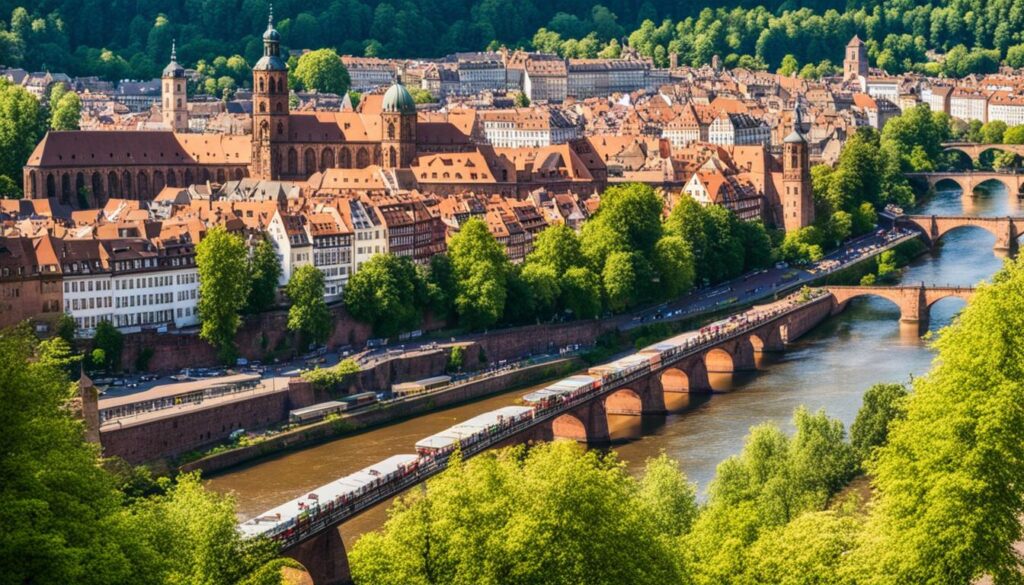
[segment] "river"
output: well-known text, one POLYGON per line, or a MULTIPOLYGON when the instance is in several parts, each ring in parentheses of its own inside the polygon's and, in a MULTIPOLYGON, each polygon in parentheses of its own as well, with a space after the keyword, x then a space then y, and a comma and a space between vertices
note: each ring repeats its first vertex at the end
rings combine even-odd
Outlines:
MULTIPOLYGON (((899 309, 884 299, 855 299, 844 313, 828 320, 779 354, 769 354, 758 362, 758 371, 720 380, 733 391, 711 395, 667 395, 670 414, 656 417, 613 416, 609 419, 615 449, 632 470, 641 470, 646 459, 663 452, 680 461, 684 472, 704 493, 720 461, 739 452, 750 426, 773 421, 791 432, 791 413, 800 405, 825 412, 851 425, 865 390, 876 382, 904 382, 927 371, 934 356, 926 341, 899 323, 899 309)), ((526 390, 521 389, 295 452, 286 453, 212 477, 207 483, 211 489, 235 494, 240 516, 247 518, 341 476, 349 474, 393 454, 413 452, 414 442, 474 415, 509 404, 526 390)), ((963 228, 944 236, 941 251, 918 258, 905 270, 902 283, 973 285, 990 277, 1002 264, 992 251, 995 237, 979 228, 963 228)), ((916 212, 925 214, 995 216, 1017 215, 1019 203, 1001 185, 977 191, 978 197, 964 199, 958 191, 940 191, 916 212)), ((385 503, 345 523, 341 529, 348 546, 361 534, 379 527, 387 516, 385 503)), ((964 304, 956 298, 937 302, 930 313, 933 331, 949 323, 964 304)))

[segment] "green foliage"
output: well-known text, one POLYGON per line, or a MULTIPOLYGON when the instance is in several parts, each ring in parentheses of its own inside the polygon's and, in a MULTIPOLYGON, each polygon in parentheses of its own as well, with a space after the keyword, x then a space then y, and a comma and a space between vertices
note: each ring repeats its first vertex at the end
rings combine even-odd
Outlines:
POLYGON ((415 104, 425 104, 436 103, 438 100, 426 89, 414 87, 410 87, 408 90, 413 98, 415 104))
POLYGON ((294 79, 299 83, 301 88, 339 95, 345 94, 348 90, 351 82, 349 74, 337 53, 332 49, 320 49, 306 53, 299 58, 293 73, 294 79))
MULTIPOLYGON (((5 527, 0 539, 0 562, 4 568, 4 582, 100 584, 115 583, 199 583, 229 585, 257 577, 275 554, 263 541, 243 542, 234 528, 237 522, 231 500, 205 492, 196 475, 181 476, 174 488, 166 481, 154 481, 147 473, 112 463, 109 471, 100 465, 98 448, 84 441, 83 426, 66 407, 73 388, 65 371, 45 354, 46 349, 25 326, 0 332, 0 397, 5 405, 0 414, 5 431, 0 437, 0 471, 5 479, 0 494, 0 517, 5 527)), ((277 583, 265 577, 252 583, 277 583)))
POLYGON ((309 263, 294 270, 285 289, 291 303, 288 315, 288 330, 301 332, 305 341, 319 345, 325 343, 334 327, 330 312, 324 299, 325 290, 324 275, 319 269, 309 263))
POLYGON ((336 390, 352 375, 359 372, 359 366, 354 360, 348 358, 341 361, 334 366, 327 368, 316 367, 301 373, 301 377, 318 389, 328 391, 336 390))
POLYGON ((269 238, 264 236, 253 248, 248 260, 248 277, 251 283, 245 309, 249 313, 256 313, 268 310, 274 306, 279 281, 282 271, 279 259, 269 238))
POLYGON ((685 539, 684 547, 696 584, 732 582, 731 577, 743 573, 747 551, 759 538, 799 517, 802 513, 821 510, 830 497, 851 478, 856 469, 856 461, 852 448, 844 440, 842 424, 825 416, 823 412, 812 414, 801 408, 793 415, 797 432, 791 439, 773 425, 764 424, 752 428, 741 453, 719 464, 715 479, 709 489, 709 501, 685 539))
POLYGON ((446 372, 460 372, 464 364, 464 358, 465 348, 460 345, 454 345, 450 348, 446 366, 446 372))
POLYGON ((22 87, 14 85, 5 79, 0 79, 0 178, 4 178, 2 191, 5 197, 17 198, 21 196, 22 168, 35 146, 44 134, 47 123, 46 116, 38 101, 22 87))
POLYGON ((503 314, 507 293, 506 287, 509 271, 509 263, 502 246, 494 238, 483 221, 477 218, 471 218, 462 225, 459 231, 449 242, 448 251, 452 264, 456 281, 455 307, 461 324, 471 328, 484 328, 496 323, 503 314))
POLYGON ((587 267, 574 267, 566 271, 562 277, 560 286, 561 292, 561 305, 576 317, 582 319, 596 317, 601 311, 601 287, 599 277, 587 267))
POLYGON ((869 388, 862 398, 862 405, 850 430, 851 444, 862 461, 866 461, 874 449, 886 444, 889 429, 892 422, 905 417, 904 402, 909 393, 906 387, 900 384, 875 384, 869 388))
POLYGON ((57 319, 54 328, 55 335, 65 340, 70 346, 74 346, 77 329, 76 323, 73 317, 66 313, 61 313, 57 319))
POLYGON ((1024 479, 1024 413, 1017 407, 1024 393, 1021 297, 1024 290, 1024 265, 1018 260, 1007 263, 990 285, 981 287, 954 324, 943 330, 934 344, 939 354, 930 373, 914 380, 913 391, 902 403, 906 417, 888 425, 888 443, 876 450, 869 467, 877 492, 868 527, 873 536, 855 558, 862 571, 873 576, 869 583, 967 583, 987 573, 997 582, 1014 582, 1019 576, 1019 559, 1011 545, 1023 537, 1019 518, 1024 509, 1017 487, 1024 479))
POLYGON ((364 535, 352 549, 350 559, 355 581, 368 585, 388 583, 429 584, 527 583, 650 584, 678 583, 683 579, 672 536, 685 528, 685 517, 671 517, 695 509, 691 495, 656 490, 689 486, 676 467, 664 460, 649 464, 650 475, 642 488, 611 455, 603 456, 562 440, 533 447, 527 452, 520 448, 481 455, 465 463, 455 462, 446 472, 428 482, 428 490, 407 495, 395 507, 382 532, 364 535))
POLYGON ((602 282, 609 308, 615 311, 622 311, 633 302, 636 293, 637 277, 633 262, 633 255, 622 250, 609 255, 604 265, 602 273, 602 282))
MULTIPOLYGON (((695 280, 695 270, 693 253, 688 243, 679 236, 668 235, 660 239, 655 246, 654 257, 654 264, 658 269, 660 276, 660 287, 665 298, 672 298, 684 293, 692 288, 695 280)), ((765 249, 770 253, 770 241, 765 249)))
POLYGON ((525 93, 521 92, 515 92, 513 98, 513 102, 515 107, 524 108, 530 106, 530 101, 528 97, 525 93))
POLYGON ((101 365, 113 373, 122 369, 122 355, 124 344, 123 334, 107 320, 103 320, 97 324, 93 340, 93 344, 96 349, 100 349, 103 352, 104 362, 98 362, 94 361, 94 364, 101 365))
POLYGON ((74 130, 79 130, 81 111, 81 100, 77 93, 68 91, 62 82, 52 86, 49 101, 51 111, 50 128, 57 131, 74 130))
POLYGON ((415 267, 409 259, 388 254, 378 254, 362 265, 350 279, 344 293, 344 301, 347 309, 353 317, 372 326, 375 334, 379 336, 392 336, 404 331, 415 329, 420 320, 420 309, 417 304, 417 281, 419 277, 415 267))
POLYGON ((250 289, 249 271, 245 244, 240 236, 228 232, 219 226, 208 231, 197 247, 197 266, 199 277, 199 296, 197 307, 201 324, 200 337, 215 347, 221 360, 225 363, 234 363, 236 353, 234 337, 241 322, 239 312, 245 307, 250 289))

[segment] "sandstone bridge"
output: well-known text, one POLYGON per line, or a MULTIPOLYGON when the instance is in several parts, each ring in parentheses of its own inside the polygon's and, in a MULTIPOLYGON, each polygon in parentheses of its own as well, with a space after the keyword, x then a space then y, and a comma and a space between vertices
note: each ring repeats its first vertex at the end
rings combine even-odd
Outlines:
MULTIPOLYGON (((692 335, 677 352, 664 356, 657 366, 645 368, 605 384, 597 389, 536 412, 533 418, 496 432, 462 448, 463 457, 469 457, 487 449, 538 440, 567 439, 593 444, 607 443, 610 439, 608 417, 614 414, 639 416, 666 413, 665 395, 670 393, 715 392, 714 375, 755 370, 757 353, 779 351, 829 317, 843 310, 852 299, 863 296, 876 296, 889 299, 899 306, 902 321, 917 323, 927 322, 929 306, 941 299, 952 296, 967 299, 974 292, 971 288, 910 286, 878 287, 838 286, 816 289, 806 301, 795 295, 774 304, 752 308, 720 331, 692 335)), ((315 585, 351 583, 345 546, 337 525, 444 470, 447 460, 430 460, 408 475, 378 485, 352 501, 322 513, 300 532, 278 541, 282 553, 303 565, 315 585)))
POLYGON ((1024 225, 1024 217, 992 217, 958 216, 908 215, 898 217, 897 222, 902 225, 916 229, 933 249, 944 235, 959 228, 974 227, 984 229, 995 236, 994 251, 1013 256, 1018 251, 1018 238, 1024 225))
POLYGON ((1024 156, 1024 145, 1008 144, 982 144, 967 142, 951 142, 942 144, 943 149, 948 152, 959 152, 967 156, 973 162, 979 162, 983 153, 990 152, 1004 152, 1014 154, 1020 156, 1024 156))
POLYGON ((1011 196, 1021 196, 1022 187, 1024 187, 1024 174, 1013 171, 945 171, 910 173, 905 173, 907 178, 922 181, 927 184, 929 189, 937 189, 941 183, 951 183, 956 185, 961 191, 965 197, 971 197, 975 195, 975 188, 986 183, 998 183, 1004 186, 1011 196))

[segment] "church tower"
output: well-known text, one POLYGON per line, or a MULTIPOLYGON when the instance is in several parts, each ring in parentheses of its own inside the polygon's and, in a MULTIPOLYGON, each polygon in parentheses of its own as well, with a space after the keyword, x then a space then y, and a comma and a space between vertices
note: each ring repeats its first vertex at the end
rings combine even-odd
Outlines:
POLYGON ((798 102, 794 111, 793 130, 784 140, 783 151, 783 190, 782 199, 784 227, 786 232, 796 231, 814 222, 814 206, 810 175, 809 146, 801 131, 802 122, 798 102))
POLYGON ((176 62, 176 45, 172 41, 171 58, 170 62, 164 69, 162 75, 162 117, 164 125, 175 132, 188 132, 187 86, 184 68, 176 62))
POLYGON ((409 168, 416 157, 416 135, 417 117, 415 101, 407 89, 395 82, 384 94, 381 113, 383 134, 382 147, 383 168, 409 168))
POLYGON ((847 46, 844 61, 844 81, 855 81, 860 77, 867 78, 868 74, 868 60, 867 47, 856 34, 850 41, 847 46))
POLYGON ((280 53, 280 35, 273 25, 273 11, 271 6, 267 29, 263 36, 263 55, 253 68, 253 122, 251 170, 253 178, 279 180, 281 173, 281 158, 280 145, 289 140, 289 98, 287 66, 280 53))

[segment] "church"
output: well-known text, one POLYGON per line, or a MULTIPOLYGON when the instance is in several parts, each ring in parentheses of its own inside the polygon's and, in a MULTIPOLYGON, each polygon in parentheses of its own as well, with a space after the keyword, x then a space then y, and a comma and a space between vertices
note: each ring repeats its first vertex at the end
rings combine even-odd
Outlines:
POLYGON ((167 131, 51 131, 39 142, 23 169, 24 194, 29 198, 54 198, 74 207, 101 207, 109 198, 150 199, 164 188, 209 182, 222 183, 247 177, 275 180, 302 180, 331 168, 360 169, 376 165, 386 172, 411 168, 421 153, 470 152, 477 150, 467 130, 445 121, 419 122, 413 97, 403 86, 394 83, 384 94, 365 95, 357 111, 290 112, 287 64, 281 54, 281 38, 271 19, 263 38, 263 55, 253 68, 253 131, 251 135, 189 134, 185 73, 172 49, 171 61, 162 74, 162 114, 167 131))

